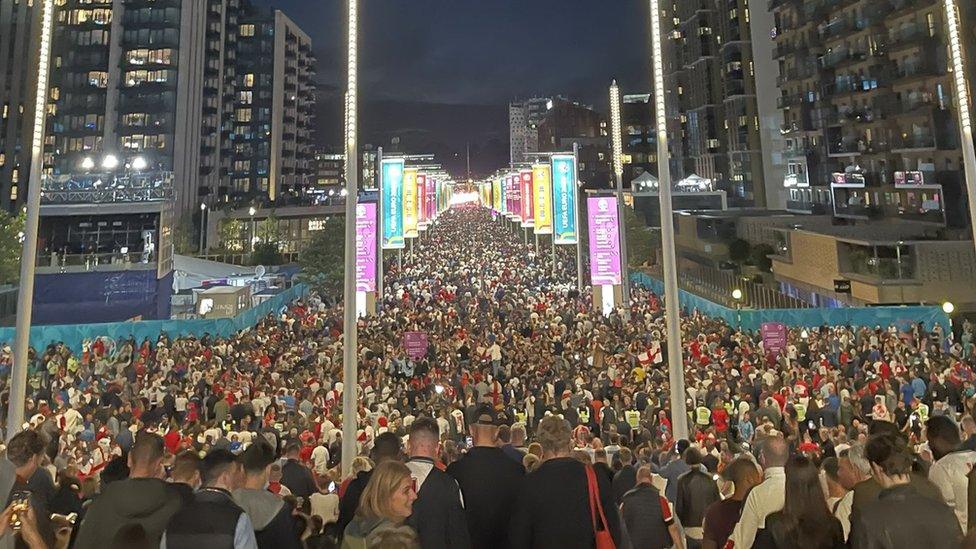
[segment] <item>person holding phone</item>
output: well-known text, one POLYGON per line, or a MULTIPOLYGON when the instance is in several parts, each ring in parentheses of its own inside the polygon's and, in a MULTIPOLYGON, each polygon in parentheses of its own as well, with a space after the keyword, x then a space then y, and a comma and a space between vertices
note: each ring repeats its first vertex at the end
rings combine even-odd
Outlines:
POLYGON ((51 483, 49 472, 40 468, 47 443, 46 438, 37 431, 25 430, 14 436, 7 446, 6 456, 0 459, 0 493, 4 494, 5 510, 0 521, 0 549, 18 546, 17 539, 21 540, 30 547, 53 547, 55 539, 48 512, 42 485, 51 483))

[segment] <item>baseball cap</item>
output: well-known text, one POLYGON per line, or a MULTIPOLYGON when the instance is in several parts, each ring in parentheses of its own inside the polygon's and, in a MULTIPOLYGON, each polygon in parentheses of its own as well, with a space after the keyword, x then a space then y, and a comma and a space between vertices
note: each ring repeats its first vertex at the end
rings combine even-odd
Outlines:
POLYGON ((474 424, 496 426, 500 425, 498 415, 495 410, 494 407, 487 403, 483 403, 477 407, 474 416, 474 424))

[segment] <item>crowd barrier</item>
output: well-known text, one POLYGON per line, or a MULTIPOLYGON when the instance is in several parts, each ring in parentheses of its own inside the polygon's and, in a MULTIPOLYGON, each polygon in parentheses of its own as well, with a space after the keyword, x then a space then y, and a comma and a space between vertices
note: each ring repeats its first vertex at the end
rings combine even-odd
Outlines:
MULTIPOLYGON (((904 332, 914 323, 923 322, 925 327, 931 329, 937 322, 944 328, 949 327, 949 318, 939 306, 895 306, 828 308, 782 309, 744 309, 738 310, 720 305, 679 288, 679 301, 683 309, 697 310, 707 315, 723 319, 733 326, 740 325, 743 329, 756 330, 765 322, 780 322, 789 326, 810 328, 825 325, 847 325, 855 327, 887 327, 892 324, 904 332)), ((641 285, 660 295, 664 294, 663 282, 645 273, 633 272, 629 275, 633 283, 641 285)))
MULTIPOLYGON (((207 319, 161 320, 84 324, 31 326, 30 343, 35 349, 41 349, 54 342, 62 342, 70 347, 76 353, 81 352, 82 342, 101 336, 108 336, 117 342, 132 337, 139 343, 145 338, 155 341, 161 332, 165 332, 172 338, 193 335, 199 337, 206 333, 216 337, 228 337, 244 329, 253 327, 264 317, 270 313, 276 312, 296 299, 304 296, 309 292, 306 284, 297 284, 291 288, 282 292, 252 308, 246 310, 231 318, 207 319)), ((14 328, 0 328, 0 344, 13 344, 15 333, 14 328)))

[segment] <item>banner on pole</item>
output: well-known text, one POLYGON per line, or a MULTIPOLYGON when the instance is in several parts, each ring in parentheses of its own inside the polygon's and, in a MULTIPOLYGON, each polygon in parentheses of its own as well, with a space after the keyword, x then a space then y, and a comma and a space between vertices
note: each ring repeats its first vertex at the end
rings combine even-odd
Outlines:
POLYGON ((418 234, 417 195, 417 170, 413 168, 408 168, 403 170, 403 234, 405 238, 416 238, 418 234))
POLYGON ((777 354, 786 347, 787 339, 787 328, 785 324, 777 322, 767 322, 761 324, 761 335, 765 351, 777 354))
POLYGON ((533 204, 534 232, 537 234, 552 234, 551 180, 551 175, 550 166, 546 165, 534 165, 532 171, 532 184, 533 188, 532 197, 533 204))
POLYGON ((588 197, 587 203, 591 280, 592 286, 603 285, 621 285, 621 269, 620 260, 618 211, 615 197, 601 197, 588 197))
POLYGON ((356 213, 356 286, 357 292, 374 292, 377 288, 376 250, 377 226, 376 203, 358 203, 356 213))
POLYGON ((520 191, 521 203, 521 224, 523 228, 531 228, 534 226, 533 199, 533 171, 528 169, 520 171, 520 181, 521 187, 520 191))
POLYGON ((428 333, 421 331, 410 331, 404 333, 402 337, 402 345, 409 358, 416 360, 427 355, 428 349, 428 333))
POLYGON ((553 188, 552 194, 553 212, 553 227, 556 244, 578 244, 577 226, 576 161, 574 155, 564 155, 551 156, 553 188))
POLYGON ((427 226, 428 201, 427 194, 427 181, 428 177, 424 174, 419 174, 416 176, 417 186, 417 205, 418 203, 417 214, 418 218, 417 223, 419 230, 426 230, 427 226))
POLYGON ((402 249, 405 245, 403 233, 403 183, 404 159, 383 159, 381 169, 381 182, 383 198, 383 224, 382 249, 402 249))
POLYGON ((517 172, 509 176, 512 199, 512 203, 511 212, 513 221, 520 222, 522 218, 522 201, 520 175, 517 172))

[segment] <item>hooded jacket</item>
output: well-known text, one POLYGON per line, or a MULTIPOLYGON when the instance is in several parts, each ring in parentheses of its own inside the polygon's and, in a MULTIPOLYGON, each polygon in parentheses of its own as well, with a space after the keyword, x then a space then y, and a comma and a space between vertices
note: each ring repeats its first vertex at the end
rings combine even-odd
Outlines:
POLYGON ((233 491, 233 499, 248 515, 252 523, 259 548, 288 549, 301 549, 302 545, 297 530, 292 512, 292 506, 279 497, 266 490, 260 489, 243 488, 233 491))
POLYGON ((137 524, 144 529, 147 540, 157 545, 170 519, 184 504, 183 497, 174 486, 161 480, 153 478, 132 478, 108 484, 100 496, 96 498, 88 509, 78 535, 75 546, 80 549, 111 547, 119 531, 125 527, 137 524))

